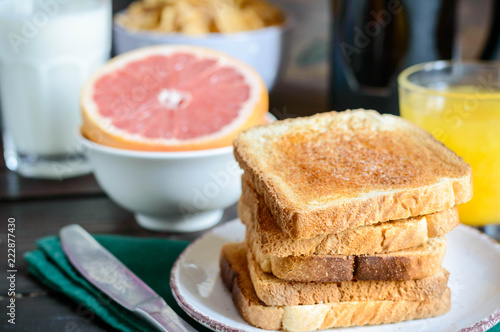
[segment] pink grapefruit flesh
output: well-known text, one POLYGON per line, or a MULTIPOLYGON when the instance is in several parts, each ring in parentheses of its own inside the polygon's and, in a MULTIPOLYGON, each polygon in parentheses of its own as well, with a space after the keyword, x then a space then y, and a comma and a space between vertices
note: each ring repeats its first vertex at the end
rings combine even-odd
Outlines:
POLYGON ((222 53, 194 46, 161 46, 146 48, 124 54, 113 59, 92 78, 83 89, 82 96, 83 123, 82 132, 84 136, 101 144, 124 149, 152 151, 174 151, 206 149, 229 146, 238 132, 249 127, 263 123, 268 106, 268 97, 266 88, 259 75, 248 66, 222 53))

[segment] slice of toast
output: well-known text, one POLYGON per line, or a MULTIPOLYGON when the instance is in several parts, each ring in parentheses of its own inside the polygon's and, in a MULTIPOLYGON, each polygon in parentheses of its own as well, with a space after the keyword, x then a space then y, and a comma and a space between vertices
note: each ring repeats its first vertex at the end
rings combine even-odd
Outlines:
POLYGON ((422 301, 434 298, 440 298, 445 290, 448 282, 449 272, 442 268, 434 275, 425 278, 401 281, 349 281, 337 283, 327 282, 289 282, 278 278, 271 274, 264 272, 256 262, 251 253, 247 248, 248 268, 253 285, 257 295, 265 304, 273 306, 306 305, 322 303, 354 301, 382 301, 386 300, 395 301, 403 300, 422 301))
MULTIPOLYGON (((257 296, 249 274, 246 256, 246 249, 244 244, 227 244, 222 247, 220 261, 221 277, 227 289, 231 292, 234 303, 241 316, 252 325, 266 330, 309 331, 337 327, 345 327, 357 325, 396 323, 400 321, 433 317, 446 313, 450 310, 451 305, 449 288, 446 288, 440 297, 427 299, 422 301, 401 300, 397 301, 360 301, 338 302, 309 305, 281 306, 266 306, 257 296)), ((331 287, 338 287, 334 282, 331 287)))
POLYGON ((337 233, 345 229, 442 211, 469 200, 472 195, 472 174, 470 166, 428 132, 399 117, 380 114, 374 111, 356 110, 352 111, 323 113, 309 117, 280 121, 252 128, 239 134, 234 141, 234 156, 257 191, 261 195, 281 229, 294 239, 310 238, 320 234, 337 233))
POLYGON ((303 282, 340 282, 352 280, 400 280, 421 279, 435 274, 440 271, 446 248, 446 241, 445 237, 432 238, 426 243, 417 247, 394 252, 371 255, 350 256, 338 255, 309 255, 280 257, 262 254, 259 246, 255 245, 254 232, 246 232, 246 240, 255 259, 265 273, 270 273, 283 280, 303 282))
POLYGON ((399 251, 404 249, 416 247, 427 242, 429 238, 443 236, 459 224, 458 208, 454 207, 450 209, 424 216, 414 217, 397 221, 393 221, 347 229, 337 234, 323 234, 307 239, 293 239, 283 232, 277 224, 261 198, 252 188, 244 175, 242 181, 242 194, 238 206, 238 214, 241 220, 246 226, 248 231, 254 233, 254 245, 259 246, 260 252, 264 255, 270 255, 282 257, 288 256, 313 255, 371 255, 379 253, 399 251))

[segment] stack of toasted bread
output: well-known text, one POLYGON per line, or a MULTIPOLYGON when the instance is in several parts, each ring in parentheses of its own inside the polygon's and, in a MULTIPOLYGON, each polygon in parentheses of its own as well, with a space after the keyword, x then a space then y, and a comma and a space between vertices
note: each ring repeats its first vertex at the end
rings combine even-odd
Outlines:
POLYGON ((447 285, 449 273, 441 266, 446 248, 445 234, 459 224, 456 205, 468 201, 472 194, 472 177, 469 165, 425 131, 398 117, 378 114, 374 111, 355 110, 338 113, 332 112, 305 118, 281 121, 247 130, 235 139, 235 156, 243 170, 239 217, 246 226, 246 241, 224 245, 221 254, 221 274, 242 317, 254 326, 271 330, 303 331, 368 324, 382 324, 438 316, 450 310, 450 291, 447 285))

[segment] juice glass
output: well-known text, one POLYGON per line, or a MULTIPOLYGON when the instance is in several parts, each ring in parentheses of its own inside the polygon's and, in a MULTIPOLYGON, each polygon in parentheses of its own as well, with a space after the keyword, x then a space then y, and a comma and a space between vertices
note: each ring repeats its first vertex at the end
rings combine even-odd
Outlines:
POLYGON ((474 194, 471 201, 459 206, 461 223, 477 226, 500 223, 500 63, 473 63, 438 61, 415 65, 402 72, 398 78, 400 110, 401 116, 422 127, 431 133, 471 165, 473 172, 474 194))

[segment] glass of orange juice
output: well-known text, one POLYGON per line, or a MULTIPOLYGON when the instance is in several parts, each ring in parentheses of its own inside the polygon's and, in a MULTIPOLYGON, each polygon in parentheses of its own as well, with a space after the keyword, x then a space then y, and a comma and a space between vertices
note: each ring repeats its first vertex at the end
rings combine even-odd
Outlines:
POLYGON ((400 111, 401 116, 422 127, 431 133, 471 165, 473 173, 474 194, 472 200, 459 206, 460 218, 463 223, 476 226, 500 224, 500 63, 477 62, 473 63, 438 61, 415 65, 403 71, 398 78, 400 111))

